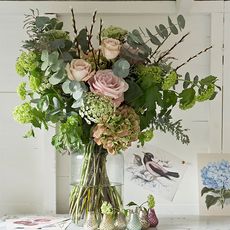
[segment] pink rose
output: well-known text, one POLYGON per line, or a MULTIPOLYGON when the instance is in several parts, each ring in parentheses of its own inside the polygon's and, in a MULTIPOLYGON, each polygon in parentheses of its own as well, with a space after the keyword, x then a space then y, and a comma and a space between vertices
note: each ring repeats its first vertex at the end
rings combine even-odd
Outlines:
POLYGON ((104 57, 108 59, 108 60, 113 59, 117 57, 119 55, 121 46, 120 41, 112 38, 106 38, 102 40, 101 47, 102 53, 104 57))
POLYGON ((92 73, 92 69, 91 64, 82 59, 73 59, 69 65, 69 62, 66 66, 67 75, 70 80, 81 81, 86 81, 93 76, 94 72, 94 70, 92 73))
POLYGON ((128 90, 128 85, 125 80, 113 74, 112 70, 100 70, 96 72, 96 74, 91 78, 90 78, 88 82, 90 86, 90 90, 94 93, 112 98, 114 103, 117 107, 124 101, 124 92, 128 90))

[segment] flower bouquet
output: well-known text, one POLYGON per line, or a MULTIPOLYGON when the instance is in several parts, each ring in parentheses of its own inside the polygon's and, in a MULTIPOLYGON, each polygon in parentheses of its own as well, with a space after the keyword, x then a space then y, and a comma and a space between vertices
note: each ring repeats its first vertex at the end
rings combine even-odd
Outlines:
POLYGON ((99 32, 95 34, 96 11, 93 15, 91 27, 77 28, 74 11, 71 10, 74 38, 70 37, 69 32, 62 30, 63 24, 59 19, 40 16, 38 12, 32 10, 32 14, 26 15, 25 26, 29 39, 24 42, 23 46, 24 50, 17 60, 16 67, 17 74, 27 79, 18 86, 17 91, 24 103, 16 107, 13 113, 15 119, 22 124, 31 124, 31 129, 26 133, 25 137, 35 136, 33 127, 47 129, 52 123, 57 125, 57 133, 53 136, 52 143, 58 152, 84 152, 80 181, 74 186, 70 196, 70 213, 76 222, 85 217, 88 212, 94 211, 95 215, 100 216, 100 207, 104 201, 109 202, 116 211, 122 207, 122 200, 116 188, 112 186, 106 171, 106 155, 111 154, 119 154, 137 141, 142 145, 153 138, 154 129, 172 133, 179 140, 185 144, 189 144, 189 138, 181 124, 181 120, 173 121, 171 114, 174 108, 178 106, 184 110, 192 108, 196 103, 214 99, 217 93, 217 77, 209 75, 201 79, 197 76, 191 78, 188 72, 184 77, 179 73, 179 69, 190 61, 211 48, 210 46, 176 67, 172 65, 174 58, 170 56, 171 51, 181 43, 189 34, 183 35, 174 45, 163 50, 163 46, 169 38, 184 30, 185 24, 184 16, 180 15, 176 18, 175 24, 169 16, 167 26, 161 24, 156 26, 156 32, 141 28, 130 31, 116 26, 111 26, 104 28, 102 20, 99 21, 99 32))

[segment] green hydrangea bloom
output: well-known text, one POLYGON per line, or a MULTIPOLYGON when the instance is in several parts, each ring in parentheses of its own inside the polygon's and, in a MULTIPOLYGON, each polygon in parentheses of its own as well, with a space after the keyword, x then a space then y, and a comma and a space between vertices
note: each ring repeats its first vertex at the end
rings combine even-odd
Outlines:
POLYGON ((112 216, 113 214, 113 208, 111 204, 105 201, 105 202, 102 203, 101 210, 102 214, 107 215, 108 215, 112 216))
POLYGON ((39 78, 32 75, 29 77, 29 85, 31 90, 37 92, 35 91, 39 91, 39 87, 41 86, 42 81, 43 80, 39 78))
POLYGON ((208 85, 207 89, 202 92, 201 93, 201 94, 196 97, 198 98, 196 98, 198 102, 202 102, 210 99, 214 93, 215 91, 215 85, 213 84, 209 84, 211 85, 208 85))
POLYGON ((35 52, 29 51, 31 52, 22 52, 18 59, 17 58, 16 67, 16 72, 21 76, 25 76, 28 72, 32 72, 33 71, 38 67, 40 58, 39 57, 35 52))
POLYGON ((143 83, 145 87, 148 87, 152 85, 153 84, 162 82, 163 70, 158 66, 149 66, 139 65, 137 69, 137 74, 142 80, 142 85, 143 83))
POLYGON ((31 123, 34 118, 33 113, 33 109, 31 105, 27 102, 28 103, 23 103, 22 105, 16 106, 16 107, 13 112, 13 116, 16 121, 22 124, 29 123, 31 123))
POLYGON ((164 80, 162 87, 163 90, 168 90, 176 84, 178 77, 176 72, 174 71, 172 71, 164 80))
POLYGON ((21 82, 17 88, 16 91, 18 95, 19 95, 22 100, 25 100, 26 98, 27 90, 26 92, 25 86, 26 88, 26 83, 25 82, 21 82))
POLYGON ((124 40, 126 35, 127 35, 128 31, 122 28, 114 26, 112 26, 112 25, 108 27, 103 29, 102 32, 102 37, 105 38, 112 38, 122 41, 124 40))
POLYGON ((148 197, 147 203, 148 201, 148 207, 151 209, 155 207, 155 201, 154 196, 150 194, 148 197))
POLYGON ((110 116, 114 113, 114 110, 115 108, 113 104, 109 98, 103 96, 97 95, 91 92, 87 93, 86 93, 83 99, 83 104, 80 109, 79 112, 79 113, 83 119, 84 118, 90 125, 91 122, 96 123, 98 123, 110 116))
POLYGON ((194 98, 192 102, 188 104, 179 104, 179 108, 183 110, 191 109, 195 104, 196 102, 196 98, 194 98))

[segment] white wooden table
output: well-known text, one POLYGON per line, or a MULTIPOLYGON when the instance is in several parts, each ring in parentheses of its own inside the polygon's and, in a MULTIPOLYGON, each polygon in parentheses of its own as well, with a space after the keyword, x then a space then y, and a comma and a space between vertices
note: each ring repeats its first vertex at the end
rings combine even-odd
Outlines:
MULTIPOLYGON (((159 226, 155 229, 160 230, 230 230, 230 216, 228 217, 209 217, 189 216, 173 217, 169 217, 163 216, 165 217, 159 217, 159 226)), ((83 230, 83 228, 81 228, 77 227, 73 224, 69 226, 68 230, 83 230)), ((4 223, 0 223, 0 230, 6 230, 6 228, 4 225, 4 223)))

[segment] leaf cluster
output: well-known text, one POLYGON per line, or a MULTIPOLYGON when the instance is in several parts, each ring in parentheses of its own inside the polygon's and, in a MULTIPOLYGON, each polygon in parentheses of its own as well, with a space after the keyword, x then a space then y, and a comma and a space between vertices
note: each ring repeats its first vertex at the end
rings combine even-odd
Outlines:
POLYGON ((201 195, 202 197, 205 193, 206 195, 205 201, 207 209, 211 208, 210 207, 215 205, 219 203, 221 206, 223 210, 224 207, 224 203, 225 205, 226 200, 230 199, 230 190, 228 190, 224 189, 224 188, 220 190, 216 190, 212 188, 204 187, 203 188, 201 191, 201 195))

